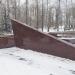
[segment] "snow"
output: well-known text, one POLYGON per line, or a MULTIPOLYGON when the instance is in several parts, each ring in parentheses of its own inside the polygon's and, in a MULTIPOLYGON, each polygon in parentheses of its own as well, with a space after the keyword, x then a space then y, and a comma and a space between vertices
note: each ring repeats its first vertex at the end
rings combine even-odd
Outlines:
POLYGON ((42 53, 30 50, 26 50, 15 47, 10 48, 0 49, 0 75, 75 75, 75 61, 70 60, 68 59, 62 58, 55 56, 42 53))
POLYGON ((60 37, 62 38, 58 38, 61 39, 71 40, 75 40, 75 37, 70 37, 72 38, 66 37, 60 37))
MULTIPOLYGON (((56 28, 55 30, 52 26, 49 30, 49 32, 58 32, 56 28)), ((59 26, 59 32, 63 32, 64 30, 64 26, 59 26)), ((47 27, 43 27, 43 32, 48 32, 48 28, 47 27)), ((40 31, 42 31, 42 28, 37 29, 40 31)))

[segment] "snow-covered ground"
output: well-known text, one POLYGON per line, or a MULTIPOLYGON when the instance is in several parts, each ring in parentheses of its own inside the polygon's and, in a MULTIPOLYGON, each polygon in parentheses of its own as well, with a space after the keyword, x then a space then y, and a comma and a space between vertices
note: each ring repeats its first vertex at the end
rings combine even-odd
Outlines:
POLYGON ((30 50, 24 50, 19 48, 13 47, 11 48, 0 49, 0 75, 75 75, 75 61, 74 61, 67 59, 54 56, 46 54, 40 53, 41 52, 37 52, 30 50))
MULTIPOLYGON (((49 30, 49 32, 58 32, 56 28, 55 30, 54 27, 51 27, 49 30)), ((59 26, 59 32, 64 32, 64 26, 59 26)), ((43 27, 43 32, 47 32, 46 33, 48 32, 48 28, 47 27, 43 27)), ((42 31, 42 28, 37 29, 40 31, 42 31)), ((72 31, 73 31, 73 30, 72 29, 72 31)))
POLYGON ((71 40, 75 40, 75 37, 70 37, 72 38, 66 37, 61 37, 58 39, 62 39, 71 40))

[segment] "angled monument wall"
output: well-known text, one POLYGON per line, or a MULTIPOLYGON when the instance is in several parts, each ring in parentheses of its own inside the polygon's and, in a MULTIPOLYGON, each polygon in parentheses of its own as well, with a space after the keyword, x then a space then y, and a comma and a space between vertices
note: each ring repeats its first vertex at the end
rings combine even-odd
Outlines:
POLYGON ((7 35, 9 36, 1 37, 0 38, 0 48, 7 48, 15 46, 14 37, 14 35, 7 35))
POLYGON ((58 56, 71 59, 74 60, 75 60, 75 47, 71 44, 65 41, 61 40, 58 39, 58 38, 48 34, 43 34, 45 33, 39 32, 39 31, 28 26, 24 24, 19 22, 20 21, 12 20, 12 23, 14 35, 16 46, 21 48, 34 50, 37 51, 45 53, 50 54, 57 56, 58 56))

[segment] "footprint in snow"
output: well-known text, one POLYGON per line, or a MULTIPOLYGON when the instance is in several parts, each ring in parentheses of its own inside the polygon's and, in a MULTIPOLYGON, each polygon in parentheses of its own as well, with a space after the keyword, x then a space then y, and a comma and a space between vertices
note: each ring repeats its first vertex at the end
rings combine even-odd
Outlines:
POLYGON ((75 70, 69 70, 71 73, 75 75, 75 70))
POLYGON ((19 60, 26 61, 28 61, 24 58, 19 58, 19 60))
POLYGON ((12 55, 14 54, 10 54, 8 55, 12 55))
POLYGON ((59 68, 62 68, 60 65, 59 68))
POLYGON ((19 60, 24 61, 26 61, 30 66, 33 62, 30 60, 28 60, 24 58, 20 57, 19 60))

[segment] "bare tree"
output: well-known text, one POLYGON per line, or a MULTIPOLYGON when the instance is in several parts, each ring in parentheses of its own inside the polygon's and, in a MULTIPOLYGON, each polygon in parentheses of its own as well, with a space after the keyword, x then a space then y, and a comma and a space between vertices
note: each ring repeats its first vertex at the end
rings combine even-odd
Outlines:
POLYGON ((58 31, 59 31, 59 27, 61 24, 62 19, 61 12, 60 4, 61 0, 58 0, 58 4, 56 8, 56 23, 55 27, 57 30, 58 31))
POLYGON ((48 21, 49 23, 48 18, 49 16, 50 18, 49 8, 48 7, 49 3, 48 5, 49 1, 50 0, 47 0, 47 21, 48 33, 49 31, 49 26, 48 21))
POLYGON ((38 22, 38 0, 36 0, 36 4, 37 8, 36 6, 37 10, 37 22, 36 27, 38 30, 38 25, 39 27, 38 22))
POLYGON ((44 18, 44 10, 43 7, 44 9, 43 0, 42 1, 42 30, 43 32, 43 28, 44 18))
POLYGON ((69 9, 67 4, 67 0, 66 1, 66 24, 64 30, 64 31, 69 30, 70 30, 70 20, 71 14, 70 9, 69 9))
POLYGON ((26 24, 28 24, 28 0, 26 0, 26 24))
POLYGON ((0 1, 0 32, 2 32, 4 27, 4 4, 3 6, 2 1, 0 1))

